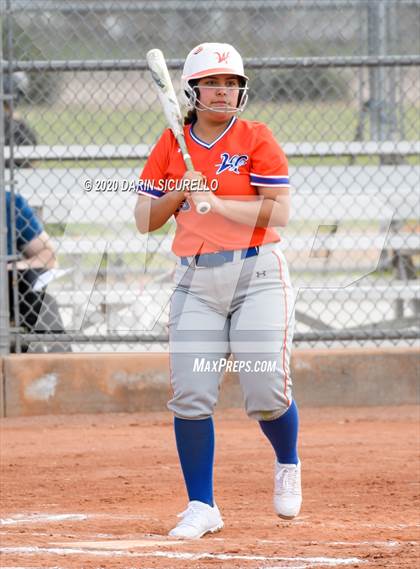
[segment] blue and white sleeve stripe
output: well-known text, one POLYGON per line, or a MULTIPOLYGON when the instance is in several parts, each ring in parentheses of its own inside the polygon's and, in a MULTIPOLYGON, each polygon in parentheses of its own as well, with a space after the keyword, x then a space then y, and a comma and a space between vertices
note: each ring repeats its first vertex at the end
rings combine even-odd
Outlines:
POLYGON ((137 193, 144 195, 147 195, 155 199, 157 199, 163 196, 165 192, 162 191, 154 187, 153 182, 150 180, 139 180, 139 182, 137 188, 137 193))
POLYGON ((271 176, 262 175, 254 173, 250 173, 250 184, 253 185, 273 187, 289 187, 290 185, 289 176, 275 176, 269 175, 271 176))

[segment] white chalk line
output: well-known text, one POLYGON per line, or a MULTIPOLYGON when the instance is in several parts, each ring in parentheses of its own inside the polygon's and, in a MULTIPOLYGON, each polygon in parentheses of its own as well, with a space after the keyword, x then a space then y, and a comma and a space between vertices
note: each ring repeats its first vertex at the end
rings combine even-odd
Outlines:
MULTIPOLYGON (((42 537, 47 537, 51 535, 51 532, 45 532, 31 531, 30 534, 31 536, 42 537)), ((0 530, 0 535, 9 536, 12 534, 10 527, 9 529, 5 530, 0 530)), ((21 531, 22 530, 19 530, 19 534, 21 531)))
POLYGON ((193 560, 212 559, 223 561, 235 560, 252 561, 261 561, 298 563, 312 564, 312 566, 321 565, 334 566, 361 563, 366 562, 358 558, 305 557, 278 557, 280 556, 269 557, 258 555, 247 555, 225 554, 174 552, 151 551, 147 552, 119 551, 121 550, 110 551, 76 548, 56 548, 31 546, 33 547, 0 547, 0 553, 6 554, 35 555, 41 554, 64 555, 87 555, 103 557, 129 557, 144 558, 151 557, 173 559, 193 560))
POLYGON ((150 521, 158 519, 150 516, 142 515, 97 514, 68 513, 64 514, 32 513, 23 514, 19 513, 5 518, 0 518, 0 526, 11 525, 22 525, 30 523, 52 523, 70 521, 85 521, 91 518, 109 520, 148 520, 150 521))
POLYGON ((11 525, 16 525, 32 523, 58 522, 67 521, 83 521, 87 520, 89 516, 86 514, 37 514, 17 514, 8 518, 0 519, 0 526, 11 525))
POLYGON ((180 542, 177 540, 159 537, 161 538, 157 540, 155 539, 128 540, 118 539, 109 540, 100 542, 96 541, 85 541, 59 542, 49 543, 55 547, 68 547, 88 550, 92 549, 95 550, 103 550, 117 551, 130 550, 140 548, 160 547, 179 546, 180 542))
MULTIPOLYGON (((354 547, 363 546, 386 547, 397 547, 409 544, 414 546, 419 544, 419 542, 410 540, 406 541, 389 540, 387 541, 376 541, 348 541, 344 542, 340 541, 293 541, 300 546, 310 547, 315 546, 356 546, 354 547)), ((262 544, 290 545, 290 541, 270 540, 256 540, 262 544)))

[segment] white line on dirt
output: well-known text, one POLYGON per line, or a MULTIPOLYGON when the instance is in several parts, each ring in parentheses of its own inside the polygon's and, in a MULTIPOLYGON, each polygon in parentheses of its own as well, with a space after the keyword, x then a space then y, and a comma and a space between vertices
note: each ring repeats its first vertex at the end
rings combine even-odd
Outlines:
POLYGON ((215 559, 223 561, 227 561, 231 560, 285 562, 293 563, 297 562, 307 564, 311 567, 315 567, 318 565, 331 566, 348 565, 360 563, 364 563, 362 559, 354 558, 309 557, 269 557, 258 555, 243 555, 200 553, 165 552, 159 551, 142 552, 122 551, 118 550, 110 551, 87 549, 38 547, 0 547, 0 553, 7 554, 23 554, 34 555, 41 554, 64 555, 89 555, 103 557, 139 557, 144 558, 151 557, 173 559, 195 560, 208 559, 215 559))
MULTIPOLYGON (((338 545, 351 546, 361 546, 392 547, 396 547, 408 544, 412 545, 416 545, 419 543, 415 541, 402 541, 391 540, 387 541, 355 541, 351 542, 333 541, 306 541, 294 542, 300 545, 307 546, 334 546, 338 545)), ((257 543, 266 544, 287 545, 291 542, 283 540, 272 540, 259 539, 257 543)))
POLYGON ((96 519, 113 520, 147 520, 151 521, 156 519, 151 516, 141 515, 130 515, 108 514, 104 514, 100 513, 96 514, 69 513, 61 514, 35 513, 28 513, 24 514, 21 513, 8 516, 10 517, 0 519, 0 526, 5 525, 14 525, 32 523, 41 523, 71 521, 83 521, 94 518, 96 519))
POLYGON ((32 523, 37 523, 71 521, 82 521, 87 520, 89 516, 85 514, 18 514, 8 518, 0 519, 0 525, 14 525, 32 523))
POLYGON ((142 539, 132 540, 134 539, 126 540, 122 539, 118 540, 94 541, 87 541, 57 542, 50 542, 50 545, 56 547, 68 547, 89 550, 103 550, 115 551, 132 550, 138 548, 175 546, 179 546, 179 541, 162 538, 158 539, 142 539))

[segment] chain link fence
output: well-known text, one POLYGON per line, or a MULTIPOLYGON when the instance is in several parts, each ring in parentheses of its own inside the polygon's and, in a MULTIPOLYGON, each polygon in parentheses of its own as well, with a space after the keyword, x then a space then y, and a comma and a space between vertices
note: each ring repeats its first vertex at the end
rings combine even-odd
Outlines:
POLYGON ((150 149, 166 126, 146 68, 145 53, 154 46, 164 50, 177 90, 183 59, 193 46, 204 41, 229 41, 241 51, 250 80, 250 99, 243 118, 267 122, 288 155, 293 189, 293 214, 289 226, 280 232, 297 294, 295 340, 303 345, 413 343, 418 339, 420 306, 418 281, 420 244, 419 210, 420 54, 420 0, 342 0, 177 1, 1 0, 2 66, 0 81, 4 129, 0 141, 3 169, 0 177, 2 306, 0 312, 0 348, 4 354, 10 347, 16 351, 166 350, 168 309, 176 260, 170 250, 174 221, 148 236, 138 234, 133 217, 136 181, 150 149))

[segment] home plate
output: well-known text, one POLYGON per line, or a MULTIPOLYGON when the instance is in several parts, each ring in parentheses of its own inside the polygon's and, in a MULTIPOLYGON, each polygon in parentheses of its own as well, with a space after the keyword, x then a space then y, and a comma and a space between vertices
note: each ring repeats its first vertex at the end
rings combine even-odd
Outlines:
POLYGON ((180 545, 179 541, 172 541, 161 539, 162 540, 146 539, 140 540, 116 540, 100 541, 78 542, 66 542, 54 543, 54 545, 62 547, 101 550, 128 550, 148 547, 161 546, 180 545))

